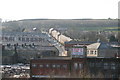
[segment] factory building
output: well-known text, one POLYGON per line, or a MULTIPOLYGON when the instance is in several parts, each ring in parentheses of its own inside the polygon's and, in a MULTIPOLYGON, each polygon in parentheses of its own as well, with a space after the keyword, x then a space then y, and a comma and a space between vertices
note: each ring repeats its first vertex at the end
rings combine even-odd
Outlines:
POLYGON ((30 76, 33 78, 44 78, 48 77, 46 78, 52 77, 59 78, 63 77, 61 78, 66 78, 75 77, 79 75, 79 72, 83 70, 85 65, 86 65, 86 51, 85 47, 78 46, 76 47, 75 45, 73 53, 72 52, 71 56, 65 57, 66 56, 52 57, 47 57, 36 59, 32 59, 30 63, 30 69, 31 67, 30 76))
POLYGON ((60 56, 62 57, 49 57, 36 59, 32 59, 30 63, 30 71, 31 69, 30 74, 31 78, 115 78, 116 79, 120 78, 120 71, 119 73, 120 67, 120 62, 119 64, 120 58, 116 58, 100 57, 87 57, 87 49, 86 49, 87 47, 82 46, 78 45, 74 45, 71 50, 71 56, 66 57, 60 56))

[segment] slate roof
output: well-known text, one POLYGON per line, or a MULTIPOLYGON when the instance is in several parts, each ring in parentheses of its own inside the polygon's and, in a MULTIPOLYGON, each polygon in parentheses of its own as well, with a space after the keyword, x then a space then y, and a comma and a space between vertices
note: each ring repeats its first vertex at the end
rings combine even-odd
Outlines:
POLYGON ((31 35, 36 36, 43 36, 41 37, 48 36, 44 33, 40 33, 34 32, 4 32, 3 31, 2 36, 5 35, 17 36, 20 35, 28 35, 33 36, 31 35))
POLYGON ((70 42, 65 42, 65 44, 91 44, 96 42, 91 42, 87 41, 89 42, 85 41, 68 41, 70 42))
POLYGON ((110 45, 106 43, 102 43, 98 42, 96 43, 94 43, 87 46, 88 49, 109 49, 113 47, 110 47, 110 45))

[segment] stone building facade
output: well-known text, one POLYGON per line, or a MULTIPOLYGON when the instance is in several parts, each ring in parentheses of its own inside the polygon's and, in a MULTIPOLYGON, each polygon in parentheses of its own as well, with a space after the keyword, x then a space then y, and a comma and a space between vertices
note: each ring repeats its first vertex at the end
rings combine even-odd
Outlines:
POLYGON ((0 38, 2 41, 2 63, 5 64, 12 64, 20 62, 21 64, 21 62, 24 63, 29 63, 30 59, 43 57, 48 56, 58 56, 59 54, 57 49, 49 43, 47 38, 48 38, 46 34, 44 33, 30 33, 26 32, 20 33, 16 33, 12 32, 14 33, 2 33, 2 36, 0 38))

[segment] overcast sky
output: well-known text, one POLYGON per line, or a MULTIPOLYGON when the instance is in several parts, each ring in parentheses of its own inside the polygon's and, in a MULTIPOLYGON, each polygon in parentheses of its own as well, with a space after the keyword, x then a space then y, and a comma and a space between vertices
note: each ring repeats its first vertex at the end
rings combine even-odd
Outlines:
POLYGON ((106 19, 110 17, 111 18, 117 18, 118 16, 118 3, 120 0, 0 0, 0 18, 5 19, 12 20, 29 19, 41 18, 56 19, 78 19, 85 18, 102 19, 106 19))

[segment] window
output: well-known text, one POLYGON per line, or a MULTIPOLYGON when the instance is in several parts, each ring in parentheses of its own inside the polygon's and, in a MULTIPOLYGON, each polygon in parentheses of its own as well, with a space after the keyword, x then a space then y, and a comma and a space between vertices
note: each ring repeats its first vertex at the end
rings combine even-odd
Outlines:
POLYGON ((36 38, 34 38, 35 42, 37 42, 39 40, 36 38))
POLYGON ((29 38, 26 38, 26 41, 29 42, 29 38))
POLYGON ((25 41, 25 38, 22 38, 22 41, 25 41))
POLYGON ((19 37, 18 40, 21 41, 21 37, 19 37))
POLYGON ((89 54, 89 50, 88 49, 87 54, 89 54))
POLYGON ((39 65, 41 69, 43 66, 42 64, 39 65))
POLYGON ((52 67, 55 68, 56 66, 57 65, 53 64, 52 67))
POLYGON ((83 64, 79 63, 79 68, 82 69, 83 68, 83 64))
POLYGON ((108 69, 109 67, 108 63, 104 63, 104 69, 108 69))
POLYGON ((64 63, 63 68, 67 68, 67 65, 65 64, 64 63))
POLYGON ((46 64, 46 67, 49 67, 49 64, 46 64))
POLYGON ((57 68, 61 68, 60 67, 59 63, 58 65, 56 65, 57 68))
POLYGON ((111 69, 115 70, 117 68, 115 66, 111 66, 111 69))
POLYGON ((93 54, 93 51, 90 51, 90 54, 93 54))
POLYGON ((39 38, 39 42, 43 41, 42 40, 42 38, 39 38))
POLYGON ((111 63, 111 69, 116 69, 116 67, 115 63, 111 63))
POLYGON ((33 42, 33 38, 31 38, 30 41, 33 42))
POLYGON ((78 69, 78 63, 74 63, 74 68, 77 69, 78 69))
POLYGON ((5 41, 8 41, 8 37, 4 37, 5 41))
POLYGON ((108 69, 109 67, 110 66, 105 66, 104 64, 104 69, 108 69))
POLYGON ((14 41, 14 37, 9 37, 9 41, 14 41))
POLYGON ((115 63, 111 63, 111 66, 115 66, 115 63))
POLYGON ((32 64, 32 67, 36 67, 37 65, 36 64, 32 64))
POLYGON ((104 66, 107 66, 108 64, 109 63, 104 63, 104 66))
POLYGON ((97 51, 94 51, 95 56, 97 53, 97 51))

